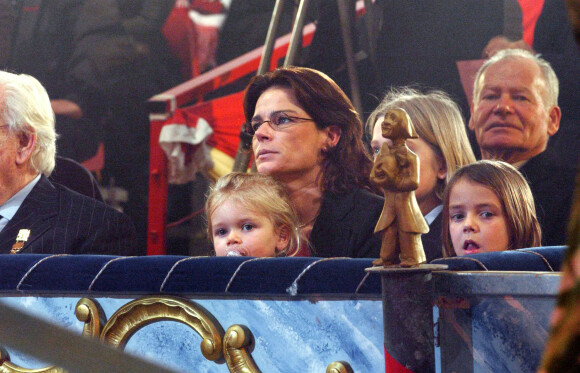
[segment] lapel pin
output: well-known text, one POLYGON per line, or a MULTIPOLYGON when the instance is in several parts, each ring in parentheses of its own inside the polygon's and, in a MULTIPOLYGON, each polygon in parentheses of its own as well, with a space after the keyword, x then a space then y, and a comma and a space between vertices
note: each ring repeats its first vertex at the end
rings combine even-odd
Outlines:
POLYGON ((16 239, 16 241, 13 245, 10 254, 15 254, 21 251, 25 243, 28 239, 30 234, 30 230, 28 229, 20 229, 16 239))

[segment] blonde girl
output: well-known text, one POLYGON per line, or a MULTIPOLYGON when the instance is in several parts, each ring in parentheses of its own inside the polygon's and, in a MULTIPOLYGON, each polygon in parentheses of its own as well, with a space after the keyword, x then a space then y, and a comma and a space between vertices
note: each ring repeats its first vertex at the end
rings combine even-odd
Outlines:
POLYGON ((264 257, 291 256, 296 253, 302 242, 300 234, 298 217, 292 206, 285 188, 273 178, 266 175, 253 173, 231 173, 218 179, 215 185, 210 188, 205 208, 208 225, 208 234, 213 244, 217 256, 231 255, 264 257))

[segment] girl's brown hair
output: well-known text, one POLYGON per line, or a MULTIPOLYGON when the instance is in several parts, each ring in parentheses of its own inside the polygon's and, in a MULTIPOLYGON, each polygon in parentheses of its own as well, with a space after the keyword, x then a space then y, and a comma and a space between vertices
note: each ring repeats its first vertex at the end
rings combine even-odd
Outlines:
POLYGON ((526 180, 518 170, 509 164, 502 161, 492 160, 482 160, 458 169, 449 181, 445 190, 442 217, 442 233, 443 257, 455 256, 449 230, 449 217, 450 195, 454 185, 461 179, 466 179, 489 188, 500 200, 507 224, 509 239, 507 250, 541 246, 541 229, 536 216, 536 211, 532 193, 526 180))

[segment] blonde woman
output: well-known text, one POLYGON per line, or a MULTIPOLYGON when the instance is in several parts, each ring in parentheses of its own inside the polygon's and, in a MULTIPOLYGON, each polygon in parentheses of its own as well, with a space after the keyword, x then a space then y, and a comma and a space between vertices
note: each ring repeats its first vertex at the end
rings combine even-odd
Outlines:
POLYGON ((367 120, 366 127, 367 134, 372 137, 371 144, 375 159, 379 152, 382 144, 390 141, 382 136, 381 125, 388 110, 397 108, 405 110, 408 114, 417 132, 418 138, 407 140, 407 145, 419 158, 420 168, 419 175, 420 183, 415 193, 419 207, 429 226, 429 233, 422 235, 422 241, 428 262, 442 256, 441 225, 442 198, 447 182, 455 170, 462 166, 475 162, 475 158, 466 133, 464 121, 457 104, 445 93, 441 91, 434 91, 427 93, 422 93, 412 88, 405 87, 390 90, 367 120))

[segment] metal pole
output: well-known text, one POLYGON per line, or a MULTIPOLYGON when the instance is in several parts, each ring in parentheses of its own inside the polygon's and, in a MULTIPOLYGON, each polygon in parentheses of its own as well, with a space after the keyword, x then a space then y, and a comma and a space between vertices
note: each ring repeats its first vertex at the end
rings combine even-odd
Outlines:
MULTIPOLYGON (((262 53, 260 64, 257 71, 257 75, 259 75, 269 71, 273 50, 279 25, 279 21, 283 10, 285 0, 276 0, 264 47, 262 53)), ((242 128, 240 132, 240 142, 237 150, 233 168, 233 172, 246 172, 251 158, 251 145, 252 137, 245 133, 242 128)))
POLYGON ((362 119, 363 112, 362 111, 362 103, 360 95, 360 90, 356 68, 353 49, 353 44, 351 36, 351 31, 352 29, 350 19, 351 13, 349 7, 350 0, 338 0, 338 6, 345 53, 348 73, 351 89, 351 94, 354 107, 355 107, 362 119))
POLYGON ((251 145, 252 137, 246 134, 242 129, 240 133, 240 143, 239 143, 234 162, 233 171, 236 172, 246 172, 248 167, 251 156, 251 145))
POLYGON ((279 25, 279 21, 281 17, 284 5, 285 0, 277 0, 273 12, 272 17, 267 34, 265 44, 262 53, 262 55, 259 67, 257 71, 257 75, 260 75, 268 71, 271 61, 273 48, 274 46, 279 25))
POLYGON ((407 268, 397 267, 378 267, 366 268, 368 272, 381 274, 382 290, 386 373, 412 373, 435 372, 432 290, 432 271, 446 269, 447 265, 423 264, 416 267, 407 268))
POLYGON ((291 38, 288 51, 284 62, 284 66, 290 66, 294 64, 296 58, 297 52, 302 45, 302 31, 304 24, 304 20, 306 16, 306 12, 308 8, 310 0, 301 0, 299 6, 296 18, 293 26, 291 38))
POLYGON ((369 58, 373 67, 374 73, 376 73, 377 62, 376 59, 376 35, 374 35, 375 31, 375 11, 374 7, 373 0, 364 0, 365 8, 365 24, 367 33, 367 37, 369 50, 369 58))

